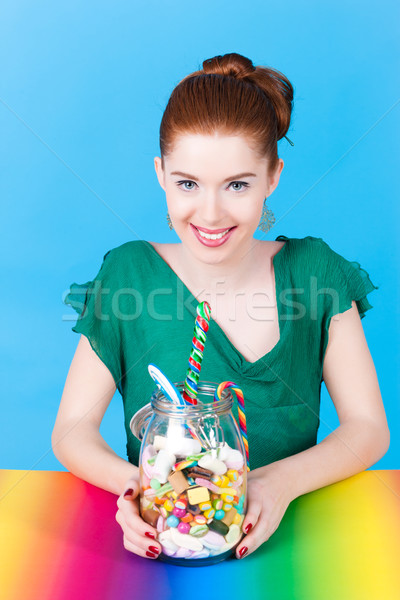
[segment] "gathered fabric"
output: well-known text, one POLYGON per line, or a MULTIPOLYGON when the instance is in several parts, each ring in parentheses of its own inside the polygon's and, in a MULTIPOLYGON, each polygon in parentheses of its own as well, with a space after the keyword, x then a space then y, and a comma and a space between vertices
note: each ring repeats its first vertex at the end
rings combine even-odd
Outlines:
MULTIPOLYGON (((273 258, 280 337, 276 345, 256 362, 250 362, 238 351, 220 326, 211 317, 204 354, 200 380, 218 384, 222 381, 231 380, 242 389, 245 398, 250 467, 254 469, 302 451, 316 444, 319 421, 323 364, 332 316, 350 309, 355 300, 361 319, 371 307, 367 295, 378 287, 373 284, 368 273, 355 261, 350 261, 334 251, 323 239, 311 236, 293 239, 280 234, 275 240, 286 242, 273 258)), ((123 401, 127 457, 131 463, 138 465, 140 444, 130 431, 129 424, 134 413, 150 401, 155 385, 148 372, 147 365, 152 361, 175 383, 185 380, 198 301, 173 270, 149 242, 139 240, 127 242, 106 252, 99 271, 94 279, 82 284, 72 283, 64 302, 75 309, 79 317, 72 331, 86 336, 95 352, 109 370, 123 401)))

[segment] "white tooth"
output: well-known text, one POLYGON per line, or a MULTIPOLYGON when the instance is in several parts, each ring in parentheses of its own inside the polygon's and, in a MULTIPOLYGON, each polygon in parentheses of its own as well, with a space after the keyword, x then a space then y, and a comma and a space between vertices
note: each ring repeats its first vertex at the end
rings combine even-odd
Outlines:
POLYGON ((208 234, 199 230, 198 230, 201 236, 207 239, 213 240, 220 239, 230 230, 228 229, 218 234, 208 234))

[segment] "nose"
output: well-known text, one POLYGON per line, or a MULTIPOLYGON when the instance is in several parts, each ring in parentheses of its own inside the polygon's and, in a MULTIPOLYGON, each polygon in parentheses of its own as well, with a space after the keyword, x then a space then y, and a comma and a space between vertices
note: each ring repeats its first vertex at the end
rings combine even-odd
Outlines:
POLYGON ((221 201, 218 197, 218 194, 210 193, 201 200, 198 213, 201 218, 203 223, 211 226, 216 225, 222 221, 223 219, 224 212, 221 201))

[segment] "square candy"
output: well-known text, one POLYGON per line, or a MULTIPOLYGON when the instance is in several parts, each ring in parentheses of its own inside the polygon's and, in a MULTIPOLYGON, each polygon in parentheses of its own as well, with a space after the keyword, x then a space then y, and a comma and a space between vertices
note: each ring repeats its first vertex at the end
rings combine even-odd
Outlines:
POLYGON ((172 486, 174 490, 178 495, 185 491, 189 486, 189 484, 184 474, 180 471, 177 471, 168 476, 168 480, 172 486))
POLYGON ((193 505, 208 501, 210 498, 209 490, 205 487, 195 487, 188 489, 187 493, 189 502, 189 503, 193 505))

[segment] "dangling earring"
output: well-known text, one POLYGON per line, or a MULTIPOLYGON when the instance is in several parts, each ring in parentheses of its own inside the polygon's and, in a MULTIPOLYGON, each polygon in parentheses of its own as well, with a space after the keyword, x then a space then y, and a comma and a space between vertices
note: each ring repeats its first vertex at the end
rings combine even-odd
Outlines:
POLYGON ((169 228, 171 230, 173 229, 173 225, 168 212, 167 213, 166 217, 169 228))
POLYGON ((263 209, 260 222, 258 226, 258 229, 265 233, 269 231, 272 227, 275 222, 275 217, 273 213, 270 209, 267 208, 266 204, 266 200, 267 198, 264 199, 263 209))

